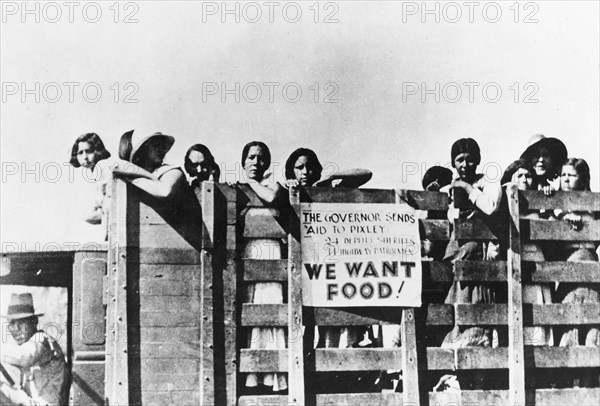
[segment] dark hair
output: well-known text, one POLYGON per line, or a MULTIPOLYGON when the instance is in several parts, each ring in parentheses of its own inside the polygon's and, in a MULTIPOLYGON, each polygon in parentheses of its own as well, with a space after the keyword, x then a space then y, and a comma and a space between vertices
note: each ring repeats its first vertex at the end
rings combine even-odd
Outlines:
POLYGON ((306 148, 298 148, 290 154, 286 162, 285 167, 285 175, 286 179, 295 179, 294 167, 297 160, 302 156, 306 156, 311 163, 312 168, 314 169, 317 180, 320 179, 322 172, 323 168, 316 154, 313 150, 306 148))
POLYGON ((194 151, 201 152, 207 162, 215 173, 220 173, 220 169, 216 163, 214 158, 208 147, 202 144, 193 144, 187 151, 185 155, 184 162, 184 167, 187 173, 190 174, 191 170, 190 171, 191 163, 189 159, 189 155, 194 151))
POLYGON ((584 185, 583 190, 587 191, 591 191, 590 184, 590 169, 588 163, 584 159, 580 158, 570 158, 561 165, 563 166, 568 165, 573 167, 576 171, 580 177, 584 185))
POLYGON ((450 169, 440 166, 433 166, 426 171, 423 177, 422 181, 422 185, 423 189, 427 189, 430 184, 434 182, 437 182, 440 188, 450 184, 452 181, 452 172, 450 169))
POLYGON ((510 164, 508 166, 505 170, 501 178, 500 184, 503 185, 511 181, 514 174, 519 169, 524 169, 528 170, 532 177, 535 175, 535 171, 528 161, 524 159, 520 159, 514 161, 510 164))
POLYGON ((77 156, 80 142, 85 142, 89 143, 97 156, 96 162, 105 159, 109 158, 111 155, 106 149, 100 137, 95 133, 87 133, 78 137, 75 141, 72 147, 70 163, 73 166, 77 168, 81 166, 77 159, 77 156))
POLYGON ((480 150, 479 146, 475 140, 471 138, 462 138, 453 143, 451 150, 451 163, 454 168, 454 160, 459 154, 464 153, 468 153, 472 155, 475 160, 476 165, 480 165, 479 164, 481 160, 480 150))
POLYGON ((270 151, 266 144, 260 141, 253 141, 246 144, 243 149, 242 154, 242 158, 241 163, 244 168, 246 158, 247 158, 249 151, 251 147, 256 146, 261 148, 263 152, 265 160, 266 168, 269 168, 271 163, 271 156, 270 151))

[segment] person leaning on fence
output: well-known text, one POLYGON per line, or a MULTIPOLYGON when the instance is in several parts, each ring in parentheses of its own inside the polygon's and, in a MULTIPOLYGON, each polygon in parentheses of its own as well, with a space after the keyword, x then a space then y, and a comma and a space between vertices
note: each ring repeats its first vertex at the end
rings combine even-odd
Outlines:
MULTIPOLYGON (((365 169, 356 169, 340 170, 321 179, 323 167, 314 151, 310 149, 301 147, 293 151, 286 161, 285 168, 286 188, 311 187, 357 188, 370 180, 373 172, 365 169)), ((327 326, 317 326, 318 339, 316 344, 316 348, 348 348, 357 347, 367 332, 368 326, 349 326, 345 327, 327 326)), ((345 392, 355 390, 367 390, 372 384, 376 377, 353 372, 348 373, 332 373, 313 383, 313 386, 320 386, 331 392, 345 392)))
MULTIPOLYGON (((571 157, 562 167, 560 178, 560 188, 564 191, 590 191, 590 168, 585 160, 571 157)), ((556 301, 562 303, 573 303, 577 304, 592 303, 600 303, 600 288, 599 284, 571 283, 561 282, 557 288, 556 301)), ((598 257, 596 253, 597 245, 593 243, 583 242, 562 242, 556 248, 557 255, 556 260, 579 262, 598 261, 598 257)), ((570 328, 561 335, 559 346, 575 346, 582 345, 596 347, 600 346, 600 331, 597 325, 592 327, 578 327, 570 328)), ((594 218, 593 213, 585 212, 571 212, 555 211, 555 215, 561 220, 569 222, 574 230, 581 230, 585 225, 584 220, 594 218)), ((598 369, 581 374, 581 378, 576 378, 571 382, 573 386, 598 386, 598 369)))
POLYGON ((220 169, 208 147, 202 144, 193 144, 188 150, 185 155, 184 162, 184 169, 190 177, 192 190, 199 187, 201 182, 208 181, 219 182, 220 174, 220 169))
MULTIPOLYGON (((254 141, 245 145, 242 152, 242 164, 248 185, 267 206, 277 207, 285 201, 284 189, 277 183, 271 180, 265 174, 271 163, 271 155, 267 145, 259 141, 254 141)), ((285 349, 287 345, 286 329, 279 327, 256 327, 251 330, 248 340, 248 348, 255 349, 285 349)), ((245 302, 257 304, 279 304, 284 303, 283 285, 279 282, 258 282, 249 285, 245 302)), ((245 259, 282 259, 281 241, 276 239, 260 238, 248 239, 245 246, 243 255, 245 259)), ((258 393, 266 391, 280 392, 287 389, 287 373, 249 373, 246 377, 245 385, 258 393)), ((258 214, 262 211, 271 213, 267 207, 252 207, 245 216, 258 214)))
MULTIPOLYGON (((503 190, 501 209, 508 217, 508 204, 506 191, 512 184, 516 185, 519 190, 531 190, 533 187, 534 170, 528 162, 520 159, 513 162, 506 169, 501 179, 501 183, 503 190)), ((540 304, 551 304, 554 293, 554 283, 526 283, 524 282, 522 286, 522 297, 523 303, 540 304)), ((554 346, 554 332, 552 326, 535 326, 528 329, 524 332, 524 345, 537 346, 554 346)), ((527 261, 542 262, 546 259, 543 252, 543 248, 539 243, 529 242, 523 242, 521 246, 521 261, 527 261)), ((521 211, 522 218, 531 219, 540 219, 539 211, 525 212, 521 211)), ((508 230, 506 230, 506 238, 508 238, 508 230)))
MULTIPOLYGON (((491 183, 485 180, 483 174, 479 174, 475 171, 481 160, 480 149, 476 141, 471 138, 463 138, 456 141, 451 147, 451 163, 460 176, 441 191, 451 192, 454 200, 459 199, 459 193, 464 195, 468 200, 468 208, 462 208, 457 212, 449 209, 449 219, 453 221, 457 213, 459 218, 466 219, 482 218, 487 219, 498 209, 501 198, 501 189, 499 183, 491 183)), ((463 282, 456 280, 456 276, 446 298, 446 303, 457 304, 465 304, 496 303, 497 288, 492 285, 479 282, 463 282)), ((463 329, 456 325, 444 340, 442 347, 457 348, 470 346, 498 347, 497 330, 485 327, 474 327, 463 329)), ((457 241, 454 229, 443 259, 448 261, 465 260, 478 260, 487 259, 486 244, 474 241, 457 241)))
POLYGON ((85 213, 84 220, 91 224, 103 226, 104 230, 103 240, 107 237, 107 224, 108 209, 110 205, 106 197, 110 195, 107 189, 110 185, 109 180, 110 175, 109 160, 111 154, 105 147, 103 142, 97 133, 87 133, 78 137, 74 142, 71 151, 70 163, 73 167, 82 169, 82 175, 84 180, 94 188, 91 194, 94 203, 90 205, 90 210, 85 213))
POLYGON ((21 375, 20 385, 10 385, 0 381, 0 397, 3 405, 39 405, 66 406, 68 398, 68 377, 69 373, 64 355, 58 343, 42 331, 37 329, 38 319, 42 314, 35 312, 32 295, 28 293, 11 295, 6 315, 0 316, 8 321, 8 329, 17 345, 3 342, 2 347, 1 362, 17 367, 20 371, 21 375))
POLYGON ((145 133, 140 134, 141 139, 136 142, 132 141, 133 130, 121 136, 120 157, 131 162, 126 165, 113 165, 113 171, 114 175, 132 184, 146 193, 151 197, 149 203, 167 222, 180 231, 195 245, 199 243, 198 231, 201 227, 200 204, 188 184, 182 168, 164 163, 164 158, 175 142, 174 137, 157 132, 145 137, 145 133))

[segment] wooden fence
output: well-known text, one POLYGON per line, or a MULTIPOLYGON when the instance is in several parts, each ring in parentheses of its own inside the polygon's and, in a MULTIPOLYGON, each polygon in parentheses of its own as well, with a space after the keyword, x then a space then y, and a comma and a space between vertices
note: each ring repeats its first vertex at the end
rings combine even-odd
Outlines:
MULTIPOLYGON (((408 204, 419 210, 442 213, 448 209, 448 198, 441 193, 391 190, 342 190, 317 188, 290 194, 290 208, 267 208, 247 186, 232 187, 206 182, 197 193, 202 208, 202 242, 192 241, 186 233, 170 231, 167 223, 129 190, 128 198, 114 198, 109 277, 108 326, 115 322, 128 323, 127 340, 107 340, 107 395, 109 403, 150 404, 167 403, 213 405, 332 405, 537 404, 597 404, 600 399, 598 381, 595 388, 532 388, 529 377, 556 369, 564 374, 574 368, 600 368, 600 347, 525 346, 523 337, 531 326, 600 325, 600 304, 523 304, 522 283, 567 282, 600 283, 599 262, 521 262, 521 245, 533 241, 600 241, 599 221, 587 221, 581 230, 573 230, 564 221, 528 220, 520 211, 558 209, 600 212, 600 194, 571 192, 548 198, 535 192, 508 191, 510 244, 507 260, 446 262, 439 260, 423 261, 423 283, 426 290, 450 284, 455 280, 477 283, 498 283, 505 295, 505 303, 477 304, 426 303, 420 308, 311 308, 302 306, 301 278, 301 255, 298 218, 301 202, 408 204), (399 325, 402 347, 390 348, 313 348, 313 326, 361 326, 399 325), (316 383, 328 374, 401 369, 402 392, 365 390, 355 394, 350 387, 342 393, 315 392, 316 383), (442 348, 428 336, 455 326, 488 326, 500 330, 500 347, 442 348), (444 374, 470 372, 506 378, 506 387, 433 392, 431 381, 444 374), (288 337, 286 349, 249 349, 246 337, 253 327, 284 327, 288 337), (245 387, 245 377, 251 373, 286 373, 288 388, 285 394, 252 393, 245 387), (249 284, 272 281, 284 286, 283 303, 261 304, 245 303, 243 298, 249 284), (245 246, 253 239, 281 240, 281 256, 246 256, 245 246)), ((482 220, 460 220, 420 219, 422 238, 442 243, 450 239, 452 228, 457 239, 477 241, 496 240, 494 233, 482 220)), ((126 194, 124 184, 117 193, 126 194)))

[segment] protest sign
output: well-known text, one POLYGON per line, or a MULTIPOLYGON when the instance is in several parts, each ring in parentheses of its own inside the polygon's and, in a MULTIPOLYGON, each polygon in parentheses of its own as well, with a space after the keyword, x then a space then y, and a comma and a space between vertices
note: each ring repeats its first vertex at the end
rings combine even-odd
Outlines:
POLYGON ((303 300, 304 306, 323 307, 354 307, 391 306, 420 307, 422 283, 420 244, 417 215, 414 209, 407 205, 387 204, 360 204, 302 203, 301 209, 302 266, 303 300))

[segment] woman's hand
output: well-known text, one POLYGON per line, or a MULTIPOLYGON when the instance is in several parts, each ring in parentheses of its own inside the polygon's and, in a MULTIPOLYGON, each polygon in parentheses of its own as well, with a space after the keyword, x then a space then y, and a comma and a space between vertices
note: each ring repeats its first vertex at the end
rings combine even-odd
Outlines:
POLYGON ((287 179, 285 183, 286 188, 290 189, 297 189, 300 185, 298 180, 296 179, 287 179))
POLYGON ((459 187, 465 190, 467 194, 469 196, 474 189, 474 188, 472 185, 464 181, 460 180, 456 180, 452 183, 451 187, 459 187))
POLYGON ((545 196, 551 196, 554 194, 555 190, 552 186, 548 185, 542 187, 542 190, 545 196))
POLYGON ((573 230, 580 230, 584 227, 583 226, 582 216, 578 215, 574 213, 568 213, 563 216, 563 220, 566 220, 571 226, 573 230))

